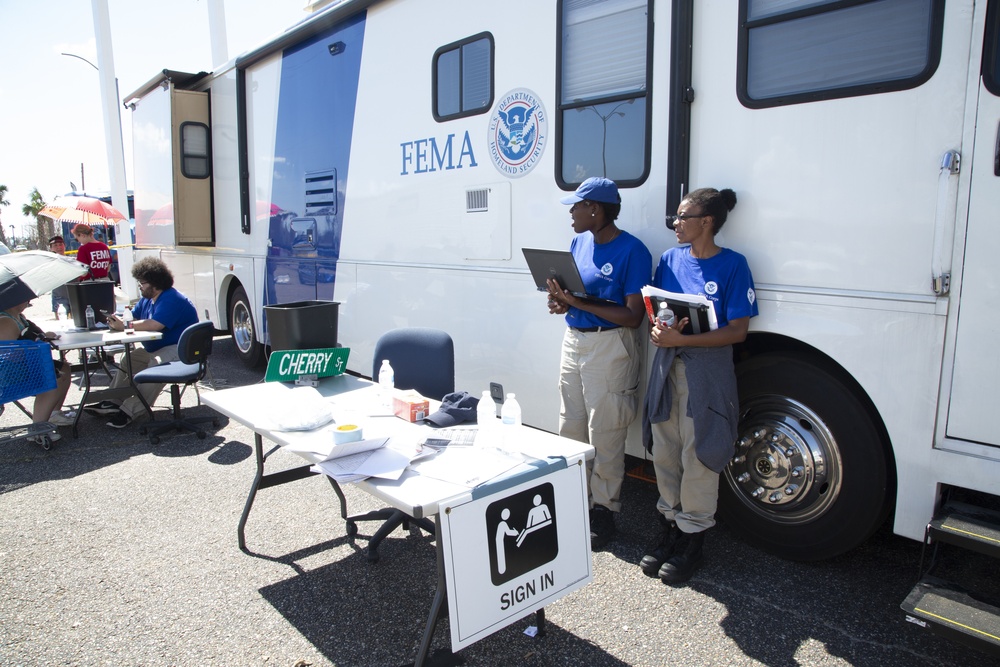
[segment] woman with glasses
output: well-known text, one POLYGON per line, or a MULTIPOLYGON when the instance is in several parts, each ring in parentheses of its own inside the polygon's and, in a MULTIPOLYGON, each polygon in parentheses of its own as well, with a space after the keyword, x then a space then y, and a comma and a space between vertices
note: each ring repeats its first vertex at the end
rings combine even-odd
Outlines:
POLYGON ((599 297, 603 302, 580 299, 562 288, 555 280, 548 280, 549 313, 564 314, 568 326, 563 338, 559 385, 561 398, 559 434, 589 444, 596 450, 593 461, 589 462, 590 530, 592 549, 600 549, 614 539, 617 532, 613 515, 621 509, 620 492, 624 478, 624 456, 627 431, 638 412, 638 388, 643 353, 637 329, 644 320, 644 306, 640 291, 649 281, 653 257, 641 241, 615 225, 621 206, 617 184, 605 178, 593 177, 584 181, 574 193, 560 200, 569 205, 575 236, 571 243, 571 250, 589 296, 599 297))
POLYGON ((648 384, 643 422, 643 440, 652 457, 660 496, 657 505, 663 528, 658 540, 640 562, 641 569, 649 576, 658 576, 666 585, 687 581, 700 564, 705 531, 714 526, 720 474, 733 455, 738 423, 738 401, 732 346, 746 339, 750 318, 758 314, 753 279, 746 259, 739 253, 716 244, 715 238, 737 201, 734 191, 705 188, 693 191, 682 200, 675 215, 667 216, 667 226, 674 230, 679 245, 664 252, 655 271, 653 286, 672 292, 706 296, 713 304, 719 328, 701 333, 684 333, 690 318, 680 317, 671 325, 655 323, 650 336, 656 351, 648 384))

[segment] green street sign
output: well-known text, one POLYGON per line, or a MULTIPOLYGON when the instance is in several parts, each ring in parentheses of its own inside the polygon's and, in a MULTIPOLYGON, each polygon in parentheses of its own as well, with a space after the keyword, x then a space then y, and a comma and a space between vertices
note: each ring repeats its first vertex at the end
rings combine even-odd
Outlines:
POLYGON ((266 372, 265 381, 293 382, 303 375, 313 375, 319 377, 326 377, 342 374, 346 369, 346 365, 349 354, 349 348, 329 348, 327 349, 292 350, 273 351, 269 359, 266 372))

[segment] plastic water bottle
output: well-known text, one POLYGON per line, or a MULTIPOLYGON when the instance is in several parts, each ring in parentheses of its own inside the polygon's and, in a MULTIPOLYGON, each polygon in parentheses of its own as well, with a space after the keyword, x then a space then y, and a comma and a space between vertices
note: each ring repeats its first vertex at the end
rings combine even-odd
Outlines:
POLYGON ((508 393, 501 409, 501 418, 503 426, 522 426, 522 415, 521 408, 515 397, 515 393, 508 393))
POLYGON ((477 406, 477 421, 480 429, 496 426, 496 408, 493 399, 489 390, 484 390, 477 406))
POLYGON ((668 302, 662 302, 657 313, 657 322, 661 328, 666 328, 672 326, 675 321, 675 316, 673 312, 669 307, 668 302))
POLYGON ((496 419, 496 407, 489 390, 484 390, 477 406, 477 416, 478 432, 476 438, 476 446, 492 447, 496 447, 496 440, 495 436, 499 426, 496 419))
POLYGON ((388 360, 383 359, 378 375, 382 404, 383 408, 391 411, 392 407, 392 398, 394 386, 394 372, 388 360))
POLYGON ((66 310, 64 304, 60 303, 57 308, 56 316, 58 320, 62 320, 66 318, 66 310))
POLYGON ((91 305, 89 303, 85 310, 86 326, 88 330, 92 330, 96 328, 95 313, 91 305))
POLYGON ((125 330, 131 330, 134 317, 132 311, 130 307, 125 307, 124 312, 123 310, 122 320, 125 330))

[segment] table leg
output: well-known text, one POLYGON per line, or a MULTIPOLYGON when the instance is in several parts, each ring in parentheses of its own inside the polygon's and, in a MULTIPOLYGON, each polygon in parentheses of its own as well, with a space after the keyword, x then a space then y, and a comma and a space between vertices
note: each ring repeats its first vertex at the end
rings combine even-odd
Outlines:
MULTIPOLYGON (((238 545, 241 550, 246 552, 245 526, 257 492, 263 489, 314 476, 319 473, 312 472, 310 464, 269 474, 264 474, 264 464, 268 457, 273 451, 265 454, 263 450, 263 437, 256 432, 254 445, 256 464, 256 471, 238 526, 238 545)), ((342 514, 346 514, 346 501, 335 482, 331 480, 334 484, 334 488, 341 501, 342 514)))
POLYGON ((263 476, 264 464, 265 458, 263 454, 262 435, 255 433, 255 444, 256 472, 238 526, 238 545, 241 550, 246 551, 245 527, 251 507, 263 476))
POLYGON ((437 572, 437 586, 427 620, 423 637, 414 662, 414 667, 422 667, 427 659, 432 639, 442 610, 447 599, 443 544, 444 540, 440 539, 441 532, 440 517, 438 514, 435 518, 436 535, 440 536, 436 540, 437 572))
POLYGON ((72 433, 74 438, 78 438, 78 424, 85 407, 88 403, 88 399, 91 387, 90 374, 88 360, 87 348, 82 348, 79 352, 83 369, 83 393, 77 414, 72 427, 72 433))

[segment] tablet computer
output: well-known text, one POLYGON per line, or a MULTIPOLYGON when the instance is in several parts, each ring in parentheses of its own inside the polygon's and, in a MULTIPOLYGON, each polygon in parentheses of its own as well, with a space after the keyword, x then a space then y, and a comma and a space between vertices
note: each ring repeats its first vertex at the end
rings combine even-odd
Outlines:
POLYGON ((521 248, 538 291, 548 291, 547 280, 553 278, 566 290, 578 298, 595 303, 622 305, 614 301, 587 294, 577 265, 571 252, 567 250, 551 250, 531 248, 521 248))

